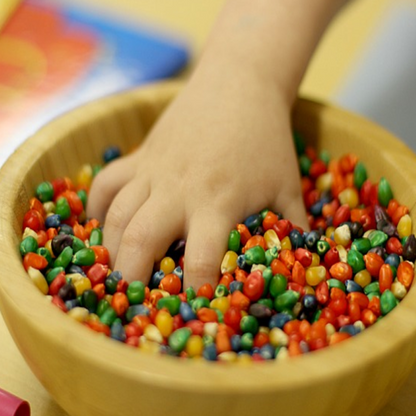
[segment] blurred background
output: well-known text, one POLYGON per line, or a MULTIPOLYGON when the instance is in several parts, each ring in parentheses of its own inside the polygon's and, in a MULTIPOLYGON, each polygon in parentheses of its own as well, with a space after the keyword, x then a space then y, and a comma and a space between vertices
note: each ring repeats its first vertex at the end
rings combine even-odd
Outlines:
MULTIPOLYGON (((42 125, 60 113, 94 98, 167 77, 187 77, 197 61, 214 20, 225 0, 0 0, 0 166, 20 143, 42 125)), ((353 0, 337 17, 328 29, 315 54, 302 84, 300 93, 310 98, 333 103, 368 117, 389 129, 416 152, 416 0, 353 0)), ((64 412, 54 403, 23 361, 0 316, 0 387, 28 400, 31 404, 33 416, 65 416, 64 412)), ((409 404, 416 386, 416 373, 395 397, 377 416, 396 416, 413 415, 409 404)))

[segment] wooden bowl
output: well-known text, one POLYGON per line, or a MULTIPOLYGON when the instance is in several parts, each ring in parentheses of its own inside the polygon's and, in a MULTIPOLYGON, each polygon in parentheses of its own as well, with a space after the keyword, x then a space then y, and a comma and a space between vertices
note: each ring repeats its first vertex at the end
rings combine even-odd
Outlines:
MULTIPOLYGON (((413 288, 400 305, 374 326, 348 341, 307 355, 277 362, 254 363, 249 365, 212 363, 201 360, 181 360, 171 357, 150 355, 101 336, 69 318, 49 302, 32 283, 23 269, 18 247, 21 237, 22 219, 35 188, 40 181, 66 175, 74 177, 81 164, 100 162, 103 149, 116 142, 125 151, 141 140, 167 104, 180 88, 178 84, 162 84, 106 98, 77 109, 53 121, 20 147, 1 170, 2 197, 0 204, 0 297, 2 313, 18 347, 36 376, 55 399, 71 415, 89 416, 144 415, 252 416, 257 414, 325 416, 370 415, 380 409, 397 390, 409 374, 416 362, 416 292, 413 288)), ((310 143, 328 150, 334 158, 353 150, 364 162, 372 180, 378 181, 382 175, 387 177, 398 200, 412 209, 416 201, 416 158, 409 149, 387 132, 363 119, 332 107, 300 99, 294 111, 294 126, 310 143)), ((414 224, 416 210, 412 210, 411 214, 414 224)))

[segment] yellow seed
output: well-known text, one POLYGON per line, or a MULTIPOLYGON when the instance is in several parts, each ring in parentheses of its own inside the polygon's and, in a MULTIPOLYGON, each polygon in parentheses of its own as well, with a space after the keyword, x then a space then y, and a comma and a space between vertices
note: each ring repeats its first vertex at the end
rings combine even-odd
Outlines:
POLYGON ((325 232, 325 236, 328 238, 333 239, 334 231, 335 231, 335 227, 331 226, 327 228, 325 232))
POLYGON ((93 313, 90 313, 87 318, 86 321, 87 322, 98 322, 100 321, 100 317, 97 315, 93 313))
POLYGON ((317 266, 319 265, 321 260, 320 261, 320 256, 316 253, 312 253, 312 260, 311 267, 317 266))
POLYGON ((391 284, 391 291, 396 298, 396 299, 400 300, 404 298, 405 297, 407 293, 407 289, 406 288, 402 283, 397 280, 391 284))
POLYGON ((233 362, 237 361, 238 357, 237 353, 233 351, 227 351, 219 354, 217 357, 219 361, 229 362, 233 362))
POLYGON ((55 258, 55 256, 52 249, 52 240, 48 240, 45 244, 45 247, 49 252, 52 258, 55 258))
POLYGON ((276 356, 276 360, 284 360, 288 358, 289 356, 288 349, 286 347, 282 347, 279 351, 276 356))
POLYGON ((149 324, 145 327, 144 332, 144 336, 145 336, 147 340, 155 342, 161 344, 163 341, 163 337, 160 331, 156 326, 152 324, 149 324))
POLYGON ((24 240, 26 237, 31 236, 37 240, 38 240, 38 236, 37 233, 28 227, 26 227, 24 231, 22 236, 22 240, 24 240))
POLYGON ((353 325, 357 328, 361 330, 359 331, 363 331, 365 328, 365 326, 361 320, 356 321, 353 325))
POLYGON ((238 254, 235 252, 230 250, 225 253, 225 254, 221 264, 221 272, 222 274, 227 273, 234 273, 237 267, 237 262, 238 254))
POLYGON ((400 219, 397 226, 397 231, 399 235, 400 238, 407 237, 411 234, 412 225, 412 221, 410 216, 408 215, 410 214, 407 214, 400 218, 400 219))
POLYGON ((144 336, 143 336, 139 338, 139 344, 138 346, 140 350, 146 353, 153 354, 158 354, 160 349, 160 343, 149 340, 144 336))
POLYGON ((264 237, 266 245, 266 248, 269 249, 275 247, 276 247, 279 252, 281 249, 281 243, 279 238, 277 234, 274 229, 269 229, 264 233, 264 237))
POLYGON ((328 337, 332 335, 336 332, 335 328, 331 323, 327 323, 325 326, 326 333, 328 337))
POLYGON ((206 335, 210 336, 214 338, 217 336, 218 328, 218 323, 216 322, 208 322, 204 324, 203 332, 205 336, 206 335))
POLYGON ((355 282, 363 288, 372 282, 372 278, 368 270, 364 269, 355 274, 354 279, 355 282))
POLYGON ((373 232, 377 230, 371 229, 369 230, 368 230, 363 234, 363 238, 367 238, 368 239, 373 232))
POLYGON ((103 299, 104 299, 109 303, 111 304, 113 296, 114 295, 107 294, 105 295, 104 295, 103 299))
POLYGON ((306 269, 306 274, 305 276, 307 284, 311 286, 317 286, 318 284, 326 279, 326 270, 324 266, 313 266, 315 267, 310 267, 306 269))
POLYGON ((163 271, 165 275, 172 273, 176 266, 174 260, 170 257, 165 257, 161 260, 160 265, 160 270, 162 270, 163 271))
POLYGON ((270 344, 274 347, 285 346, 287 346, 289 342, 289 336, 281 329, 277 327, 275 327, 270 330, 269 336, 269 340, 270 344))
POLYGON ((170 313, 164 310, 160 310, 157 314, 155 318, 155 324, 158 329, 163 337, 166 338, 173 332, 173 318, 170 314, 170 313))
POLYGON ((250 365, 252 364, 252 360, 250 355, 248 354, 240 354, 242 355, 238 355, 238 364, 245 365, 250 365))
POLYGON ((155 293, 161 293, 163 297, 167 297, 170 296, 170 293, 164 290, 155 288, 150 291, 150 295, 151 295, 155 293))
POLYGON ((210 306, 211 308, 220 310, 223 314, 230 308, 230 302, 228 298, 229 297, 218 297, 220 298, 215 298, 210 302, 210 306))
POLYGON ((270 328, 265 326, 260 326, 258 332, 268 334, 270 333, 270 328))
POLYGON ((315 291, 311 286, 307 285, 305 285, 304 290, 304 294, 307 295, 315 295, 315 291))
POLYGON ((330 190, 331 187, 333 182, 333 176, 331 172, 326 172, 318 177, 316 181, 316 188, 320 191, 322 192, 330 190))
POLYGON ((286 249, 290 250, 292 249, 292 245, 289 236, 287 236, 283 238, 281 242, 281 248, 282 250, 286 249))
POLYGON ((350 209, 356 208, 358 206, 359 202, 359 195, 356 189, 354 188, 347 188, 340 192, 338 196, 341 205, 347 204, 348 205, 350 209))
POLYGON ((337 249, 340 261, 345 262, 346 264, 347 260, 348 252, 347 252, 346 248, 342 245, 337 245, 336 248, 337 249))
POLYGON ((69 273, 71 274, 66 274, 66 276, 65 277, 70 280, 71 280, 72 284, 73 283, 81 280, 86 277, 84 276, 80 273, 69 273))
POLYGON ((83 307, 75 307, 71 309, 70 309, 67 314, 72 318, 77 321, 82 323, 86 321, 88 317, 89 313, 88 309, 87 309, 83 307))
POLYGON ((257 270, 261 271, 263 274, 264 270, 268 267, 262 264, 253 264, 250 270, 252 272, 256 271, 257 270))
POLYGON ((46 201, 48 202, 43 203, 43 205, 45 212, 47 215, 53 213, 51 214, 55 213, 56 206, 54 202, 50 201, 46 201))
POLYGON ((345 224, 336 228, 334 232, 334 241, 339 245, 346 247, 351 241, 351 234, 350 229, 347 224, 345 224))
POLYGON ((185 350, 189 357, 197 357, 202 356, 204 345, 202 338, 198 335, 191 335, 186 344, 185 350))
POLYGON ((77 296, 81 296, 85 291, 91 289, 91 281, 86 277, 76 281, 73 281, 73 284, 75 288, 77 296))
POLYGON ((293 308, 292 311, 296 317, 299 315, 302 309, 302 304, 299 302, 297 302, 293 308))
MULTIPOLYGON (((83 223, 86 222, 87 217, 86 214, 85 210, 83 210, 78 216, 78 221, 79 223, 83 223)), ((84 243, 87 242, 89 242, 89 240, 85 240, 84 243)))
POLYGON ((91 165, 89 164, 83 164, 77 174, 76 181, 79 186, 84 186, 88 188, 90 187, 92 182, 93 176, 93 170, 91 165))
POLYGON ((45 278, 41 272, 35 268, 29 267, 28 272, 29 276, 36 287, 40 290, 42 294, 47 295, 49 290, 49 287, 47 282, 45 278))

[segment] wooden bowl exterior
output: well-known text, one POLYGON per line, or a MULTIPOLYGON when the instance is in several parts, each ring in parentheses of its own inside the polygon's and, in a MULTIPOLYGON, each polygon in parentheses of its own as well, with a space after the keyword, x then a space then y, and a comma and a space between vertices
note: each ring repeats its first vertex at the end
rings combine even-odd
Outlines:
MULTIPOLYGON (((21 236, 22 219, 37 183, 63 175, 74 177, 81 164, 101 162, 102 149, 117 142, 125 152, 140 142, 163 109, 180 88, 178 84, 168 83, 153 86, 103 99, 75 110, 57 119, 41 130, 17 150, 2 169, 0 175, 3 196, 0 202, 0 303, 5 320, 19 348, 32 370, 52 396, 70 415, 91 416, 137 415, 178 416, 197 414, 201 416, 251 416, 255 414, 326 416, 372 415, 381 408, 401 385, 416 363, 416 293, 413 289, 399 306, 376 325, 353 339, 335 346, 300 357, 278 362, 268 362, 249 365, 212 363, 201 360, 180 360, 171 357, 148 355, 93 332, 74 321, 53 306, 33 285, 22 267, 18 246, 21 236)), ((293 117, 295 129, 320 149, 328 149, 334 157, 353 151, 363 160, 372 179, 376 182, 382 175, 389 179, 397 199, 411 208, 412 220, 416 222, 414 207, 416 200, 416 159, 410 150, 384 130, 365 120, 335 108, 301 99, 296 106, 293 117)))

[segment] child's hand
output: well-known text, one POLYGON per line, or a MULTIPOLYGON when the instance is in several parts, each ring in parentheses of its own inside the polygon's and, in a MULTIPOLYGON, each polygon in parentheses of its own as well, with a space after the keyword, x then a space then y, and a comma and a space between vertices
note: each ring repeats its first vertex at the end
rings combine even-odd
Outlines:
POLYGON ((307 228, 307 221, 302 200, 297 161, 293 145, 289 116, 290 110, 277 93, 260 84, 252 83, 235 73, 233 82, 225 84, 219 79, 208 84, 197 80, 192 81, 162 117, 141 147, 133 154, 112 163, 100 173, 94 181, 89 198, 88 215, 105 221, 104 244, 109 248, 114 269, 121 270, 126 281, 141 280, 147 283, 151 275, 154 262, 162 258, 173 241, 182 237, 187 239, 185 258, 184 285, 197 287, 207 282, 215 284, 219 276, 220 265, 226 249, 230 230, 249 215, 266 207, 280 212, 295 224, 307 228))

